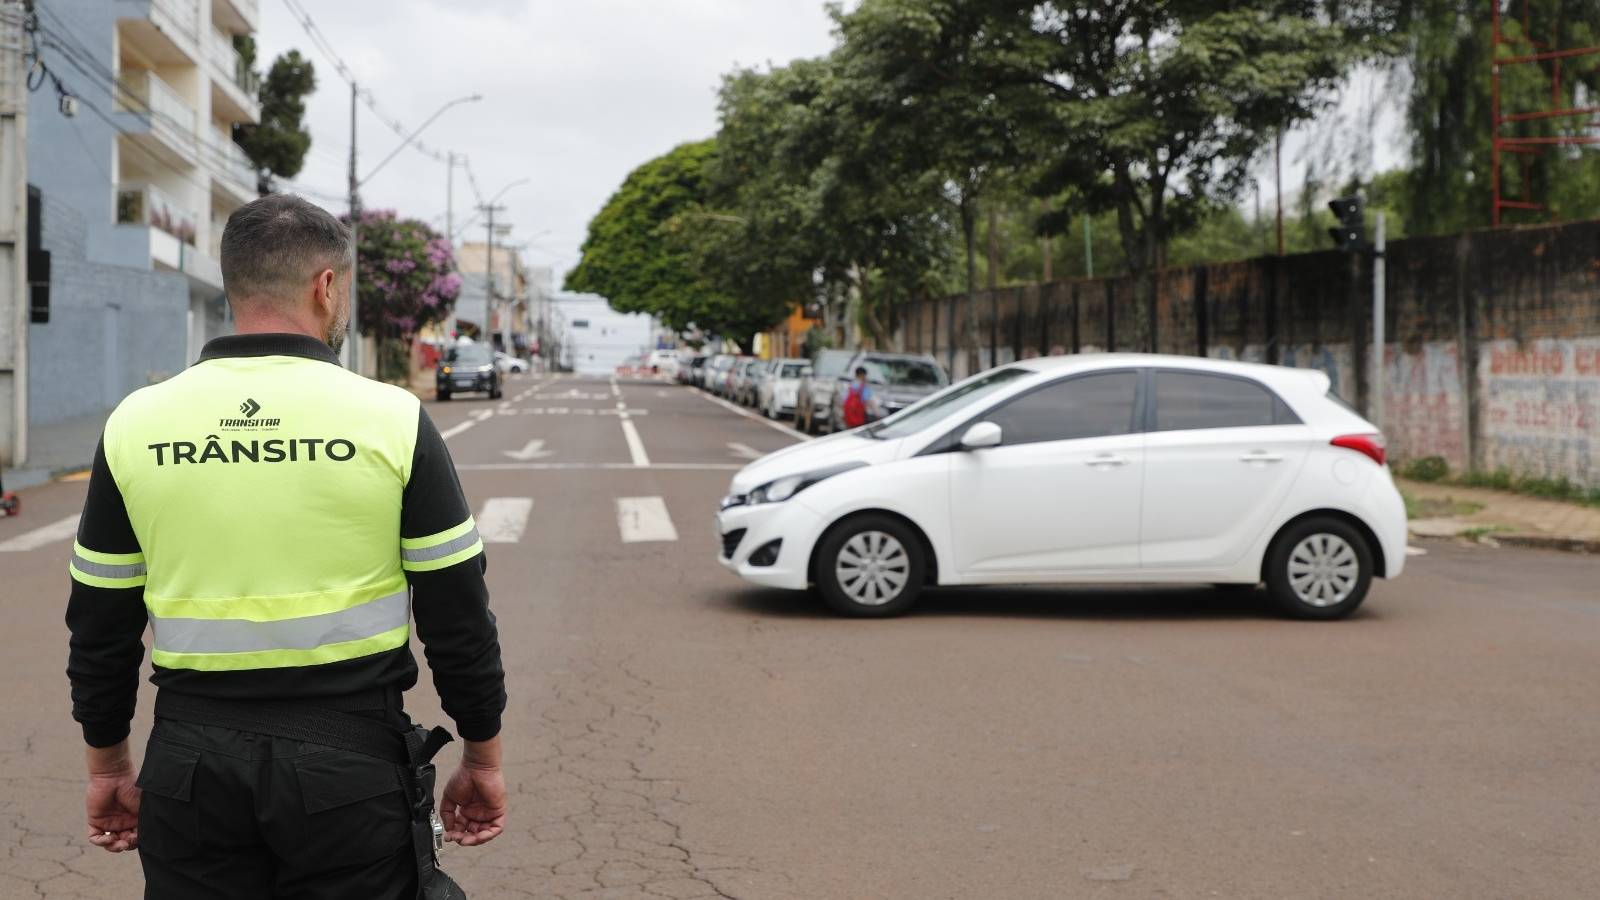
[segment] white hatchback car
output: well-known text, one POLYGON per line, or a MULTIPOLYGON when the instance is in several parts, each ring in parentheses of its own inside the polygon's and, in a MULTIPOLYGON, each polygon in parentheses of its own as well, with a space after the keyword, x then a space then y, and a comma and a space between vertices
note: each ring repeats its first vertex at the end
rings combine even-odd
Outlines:
POLYGON ((750 582, 793 590, 815 585, 834 610, 856 616, 889 616, 908 610, 924 586, 1033 583, 1188 582, 1254 586, 1264 581, 1272 598, 1289 615, 1322 620, 1347 616, 1364 601, 1372 576, 1397 577, 1405 563, 1406 513, 1385 463, 1384 442, 1376 427, 1339 401, 1320 371, 1175 356, 1096 354, 1027 360, 970 377, 878 423, 769 454, 738 472, 717 517, 722 563, 750 582))

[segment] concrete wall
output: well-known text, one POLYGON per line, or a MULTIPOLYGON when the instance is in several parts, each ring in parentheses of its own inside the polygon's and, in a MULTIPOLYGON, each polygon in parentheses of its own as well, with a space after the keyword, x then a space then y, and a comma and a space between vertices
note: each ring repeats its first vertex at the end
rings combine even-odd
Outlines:
MULTIPOLYGON (((1522 475, 1568 479, 1587 486, 1600 485, 1600 220, 1391 242, 1387 252, 1384 428, 1396 459, 1441 455, 1457 470, 1505 468, 1522 475)), ((908 350, 932 352, 958 376, 1027 356, 1115 349, 1211 356, 1318 368, 1327 372, 1341 397, 1370 410, 1375 358, 1371 344, 1371 260, 1329 251, 1166 271, 1160 278, 1154 309, 1136 316, 1133 284, 1126 278, 1054 282, 910 304, 895 339, 908 350), (968 353, 969 308, 976 313, 978 352, 968 353)))

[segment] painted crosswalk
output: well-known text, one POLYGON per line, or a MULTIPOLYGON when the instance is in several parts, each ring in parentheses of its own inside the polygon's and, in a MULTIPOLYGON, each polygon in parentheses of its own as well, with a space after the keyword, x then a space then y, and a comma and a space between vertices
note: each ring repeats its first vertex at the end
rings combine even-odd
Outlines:
POLYGON ((622 541, 628 543, 676 541, 678 536, 663 498, 656 496, 641 497, 623 497, 616 500, 618 523, 622 541))
POLYGON ((0 552, 26 552, 58 542, 68 540, 75 536, 80 516, 77 513, 36 529, 22 533, 0 543, 0 552))
POLYGON ((476 518, 479 533, 484 543, 518 543, 526 530, 533 505, 532 497, 496 497, 485 501, 476 518))

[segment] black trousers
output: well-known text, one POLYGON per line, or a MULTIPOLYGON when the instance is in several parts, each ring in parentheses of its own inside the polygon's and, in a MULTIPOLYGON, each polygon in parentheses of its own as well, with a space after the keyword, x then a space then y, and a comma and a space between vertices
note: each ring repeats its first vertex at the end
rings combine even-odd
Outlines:
POLYGON ((142 797, 139 819, 139 852, 145 875, 147 900, 411 900, 417 896, 417 879, 402 771, 392 763, 349 751, 218 727, 157 718, 138 779, 142 797))

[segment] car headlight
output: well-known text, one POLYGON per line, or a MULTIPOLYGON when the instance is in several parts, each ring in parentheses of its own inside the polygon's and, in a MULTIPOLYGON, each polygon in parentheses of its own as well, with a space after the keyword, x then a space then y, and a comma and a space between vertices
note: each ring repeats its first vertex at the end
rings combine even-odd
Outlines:
POLYGON ((721 506, 726 509, 736 506, 783 502, 810 486, 838 474, 869 465, 860 460, 808 472, 782 477, 757 487, 746 494, 733 494, 723 499, 721 506))
POLYGON ((484 365, 479 367, 478 371, 481 373, 484 373, 492 371, 493 367, 492 365, 484 365))

